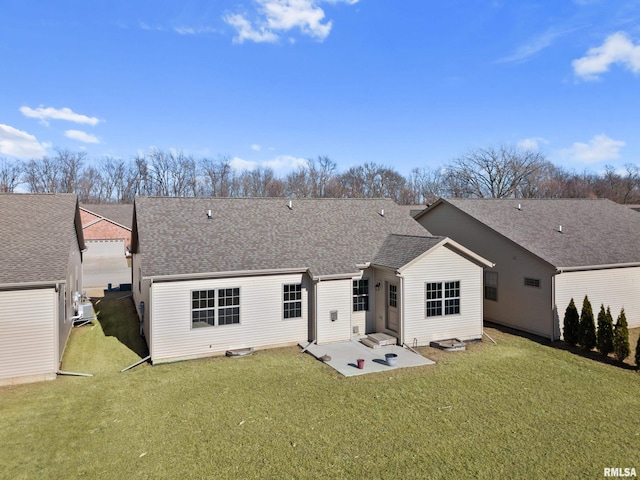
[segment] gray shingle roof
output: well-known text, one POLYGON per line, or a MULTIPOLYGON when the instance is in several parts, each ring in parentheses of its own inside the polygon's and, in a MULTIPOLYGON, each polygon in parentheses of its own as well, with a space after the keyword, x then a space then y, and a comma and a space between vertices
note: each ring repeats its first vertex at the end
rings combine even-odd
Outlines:
POLYGON ((288 209, 288 200, 281 198, 237 199, 171 198, 156 198, 138 197, 136 201, 132 249, 142 255, 143 276, 184 275, 200 273, 292 269, 309 270, 315 276, 354 274, 359 271, 357 265, 371 262, 390 233, 429 237, 429 233, 390 199, 319 199, 313 200, 293 199, 292 209, 288 209), (212 210, 212 219, 208 221, 206 212, 212 210))
POLYGON ((85 247, 77 207, 77 196, 73 194, 0 194, 0 261, 3 265, 0 269, 0 284, 8 284, 32 282, 52 283, 65 280, 70 251, 75 234, 81 249, 85 247))
POLYGON ((133 214, 133 204, 81 204, 80 207, 88 211, 124 227, 131 229, 133 214))
POLYGON ((493 199, 450 199, 446 201, 556 267, 564 268, 632 263, 640 262, 640 214, 624 206, 605 199, 517 199, 513 200, 493 199), (558 231, 562 225, 562 234, 558 231), (522 210, 517 209, 519 203, 522 210))
POLYGON ((376 255, 372 263, 376 265, 391 268, 396 270, 407 264, 435 246, 446 237, 437 237, 413 236, 390 234, 385 240, 382 246, 376 255))

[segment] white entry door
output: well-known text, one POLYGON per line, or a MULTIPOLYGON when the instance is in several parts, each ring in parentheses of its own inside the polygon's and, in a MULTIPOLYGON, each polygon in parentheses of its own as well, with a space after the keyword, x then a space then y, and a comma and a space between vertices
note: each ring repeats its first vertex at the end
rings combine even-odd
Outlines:
POLYGON ((386 282, 386 328, 391 331, 398 333, 398 287, 397 283, 390 282, 386 282))

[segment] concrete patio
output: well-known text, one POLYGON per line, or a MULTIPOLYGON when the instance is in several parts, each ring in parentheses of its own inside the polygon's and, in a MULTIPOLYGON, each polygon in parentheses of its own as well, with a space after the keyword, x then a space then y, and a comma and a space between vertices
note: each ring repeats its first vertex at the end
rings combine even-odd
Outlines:
MULTIPOLYGON (((386 371, 402 368, 434 364, 434 362, 410 350, 397 345, 388 345, 373 349, 366 346, 359 342, 359 338, 351 341, 321 345, 313 344, 307 348, 306 352, 319 359, 325 355, 331 356, 331 360, 324 362, 346 377, 386 371), (395 366, 388 366, 384 356, 388 353, 393 353, 397 355, 397 361, 395 366), (364 359, 364 368, 359 369, 357 365, 357 359, 364 359)), ((299 344, 303 349, 305 344, 299 344)))

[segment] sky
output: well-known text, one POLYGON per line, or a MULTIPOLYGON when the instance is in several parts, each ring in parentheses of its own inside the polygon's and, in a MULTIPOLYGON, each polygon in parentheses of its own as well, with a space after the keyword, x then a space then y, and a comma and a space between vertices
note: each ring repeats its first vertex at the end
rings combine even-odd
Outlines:
POLYGON ((414 168, 437 169, 472 150, 503 145, 538 151, 554 163, 571 170, 601 172, 607 164, 621 170, 629 163, 640 165, 640 3, 636 0, 452 0, 442 1, 418 0, 181 0, 0 0, 0 158, 26 160, 54 154, 57 148, 86 153, 88 159, 131 158, 157 149, 181 151, 196 158, 228 157, 237 170, 270 167, 280 174, 305 165, 306 159, 329 156, 341 171, 368 161, 392 167, 406 176, 414 168))

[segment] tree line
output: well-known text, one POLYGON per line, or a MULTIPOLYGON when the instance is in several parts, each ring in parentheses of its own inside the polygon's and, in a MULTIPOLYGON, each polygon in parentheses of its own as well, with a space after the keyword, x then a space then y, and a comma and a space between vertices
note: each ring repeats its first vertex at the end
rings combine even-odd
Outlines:
POLYGON ((285 175, 277 175, 272 168, 258 167, 252 170, 236 171, 229 157, 199 158, 179 152, 156 149, 130 159, 106 157, 95 161, 88 159, 86 153, 57 148, 55 155, 23 161, 0 158, 0 192, 27 191, 33 193, 77 193, 83 203, 132 203, 136 195, 186 197, 204 196, 211 197, 390 198, 401 204, 429 204, 439 197, 492 198, 608 198, 619 203, 640 203, 640 170, 636 165, 627 164, 623 173, 608 165, 603 173, 575 172, 555 165, 539 152, 502 146, 478 149, 467 153, 438 168, 414 168, 406 177, 390 166, 367 162, 340 172, 336 163, 325 155, 308 160, 307 164, 285 175))

